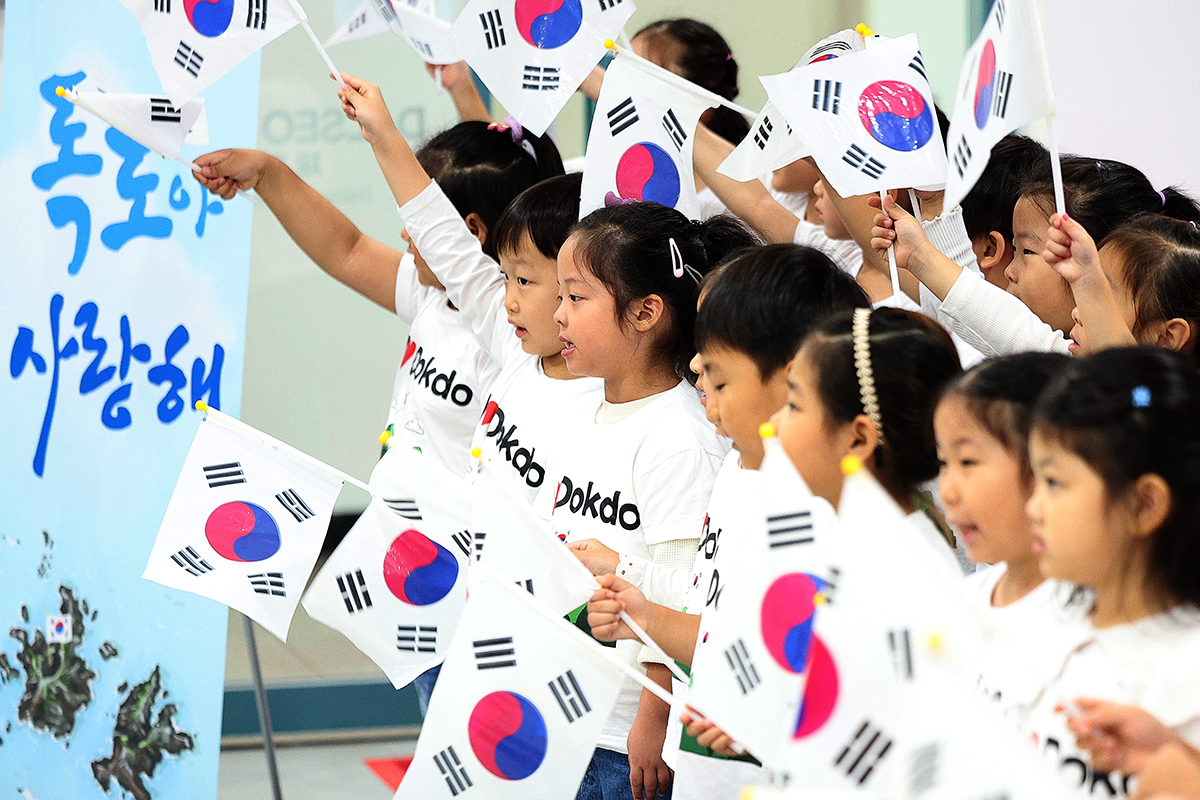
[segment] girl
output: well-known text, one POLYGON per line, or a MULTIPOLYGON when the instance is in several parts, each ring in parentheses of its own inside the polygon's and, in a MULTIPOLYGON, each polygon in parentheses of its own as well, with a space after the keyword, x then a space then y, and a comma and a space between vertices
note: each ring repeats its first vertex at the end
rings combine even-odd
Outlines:
MULTIPOLYGON (((557 488, 538 502, 551 512, 552 530, 568 543, 593 538, 609 549, 660 565, 690 568, 713 481, 728 448, 708 424, 694 388, 684 377, 695 351, 692 340, 699 280, 705 271, 735 249, 754 243, 751 234, 723 216, 695 224, 673 209, 649 202, 600 209, 582 220, 559 252, 558 277, 562 301, 556 314, 567 367, 572 373, 603 378, 604 398, 561 426, 568 446, 558 447, 548 470, 557 488)), ((627 775, 636 797, 666 790, 670 776, 661 758, 668 708, 647 691, 639 704, 636 683, 628 681, 601 735, 597 750, 580 789, 580 798, 612 797, 611 775, 627 775)), ((676 607, 682 603, 682 584, 651 599, 676 607)), ((664 687, 671 675, 663 664, 650 663, 646 672, 664 687)), ((632 663, 638 659, 638 646, 624 641, 618 651, 632 663)))
POLYGON ((933 418, 940 462, 939 488, 948 521, 959 534, 971 562, 993 565, 967 578, 982 604, 1008 636, 1008 641, 988 641, 980 663, 980 688, 1020 724, 1041 682, 1025 667, 1029 653, 1050 654, 1064 642, 1063 627, 1077 622, 1057 581, 1044 581, 1033 546, 1033 533, 1024 509, 1032 489, 1032 472, 1028 459, 1027 443, 1034 401, 1047 384, 1071 362, 1066 355, 1047 353, 1025 353, 984 362, 954 380, 945 390, 933 418))
POLYGON ((1157 717, 1194 747, 1200 740, 1200 548, 1200 376, 1183 356, 1158 348, 1129 348, 1104 351, 1069 365, 1036 403, 1029 454, 1036 484, 1027 507, 1042 574, 1091 589, 1093 597, 1082 640, 1065 659, 1049 665, 1054 675, 1029 713, 1027 729, 1056 766, 1092 794, 1121 795, 1129 788, 1123 775, 1095 772, 1086 753, 1076 751, 1061 708, 1082 697, 1137 705, 1157 717))

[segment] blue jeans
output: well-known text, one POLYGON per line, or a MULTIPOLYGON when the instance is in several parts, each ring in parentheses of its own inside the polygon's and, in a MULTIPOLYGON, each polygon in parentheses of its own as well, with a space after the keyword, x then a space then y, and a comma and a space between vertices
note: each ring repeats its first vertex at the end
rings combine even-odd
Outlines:
MULTIPOLYGON (((627 755, 597 747, 593 754, 577 793, 576 800, 631 800, 633 795, 630 785, 630 767, 627 755)), ((670 799, 670 791, 658 796, 670 799)))
POLYGON ((424 718, 426 714, 431 696, 433 692, 441 667, 441 663, 417 677, 414 681, 418 696, 419 708, 422 718, 424 718))

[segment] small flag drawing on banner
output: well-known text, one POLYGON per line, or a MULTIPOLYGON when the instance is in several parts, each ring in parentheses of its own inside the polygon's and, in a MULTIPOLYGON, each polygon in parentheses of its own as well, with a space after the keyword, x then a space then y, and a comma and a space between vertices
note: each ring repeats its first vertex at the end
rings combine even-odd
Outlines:
POLYGON ((479 14, 479 17, 483 27, 487 49, 492 50, 507 44, 499 9, 479 14))
POLYGON ((607 116, 611 135, 615 137, 632 125, 639 121, 635 104, 630 96, 608 112, 607 116))
POLYGON ((210 488, 236 484, 247 483, 239 461, 203 467, 204 474, 210 488))
POLYGON ((194 77, 198 77, 203 61, 203 57, 190 46, 181 40, 178 47, 174 61, 178 65, 194 77))
POLYGON ((873 178, 879 178, 887 168, 884 164, 868 154, 865 150, 853 143, 843 156, 842 160, 873 178))
POLYGON ((261 30, 265 30, 267 22, 267 10, 268 0, 251 0, 248 4, 247 13, 246 27, 252 29, 261 30))
POLYGON ((662 120, 662 124, 668 135, 678 149, 682 149, 684 143, 688 137, 687 133, 672 109, 668 109, 662 120))
POLYGON ((773 126, 769 118, 764 117, 762 121, 754 135, 754 141, 760 150, 765 148, 770 136, 773 126))
POLYGON ((151 122, 167 122, 178 123, 182 121, 182 112, 178 109, 172 106, 170 100, 166 98, 150 97, 151 122))
POLYGON ((314 513, 294 489, 290 489, 275 495, 275 497, 294 518, 298 522, 303 522, 313 517, 314 513))
POLYGON ((171 556, 172 560, 180 567, 190 574, 196 576, 212 571, 213 567, 200 557, 194 548, 189 545, 171 556))
POLYGON ((397 649, 402 651, 431 653, 436 651, 437 626, 421 626, 399 625, 397 636, 397 649))
POLYGON ((252 586, 254 593, 274 596, 285 597, 285 586, 282 572, 269 572, 250 575, 247 576, 252 586))
POLYGON ((767 523, 769 548, 784 547, 801 544, 810 544, 814 541, 813 536, 812 513, 809 509, 797 512, 780 514, 767 516, 767 523))
POLYGON ((568 722, 573 723, 592 710, 571 669, 564 674, 559 676, 548 684, 568 722))
POLYGON ((483 670, 510 667, 516 666, 515 651, 512 646, 513 642, 512 637, 505 637, 482 640, 477 640, 472 643, 475 650, 476 669, 483 670))
POLYGON ((72 639, 72 630, 69 617, 57 615, 47 615, 46 636, 47 643, 69 643, 72 639))
POLYGON ((851 739, 840 752, 834 762, 834 766, 839 769, 849 778, 860 786, 864 784, 891 748, 892 740, 884 736, 882 730, 876 727, 868 720, 864 720, 851 739))
POLYGON ((911 631, 907 629, 888 631, 888 644, 893 656, 893 660, 897 675, 902 678, 911 681, 914 676, 913 656, 911 646, 911 631))
POLYGON ((422 518, 419 508, 415 500, 402 498, 390 499, 385 498, 384 502, 393 512, 402 517, 410 520, 417 521, 421 520, 422 518))
POLYGON ((434 756, 433 760, 439 771, 443 775, 452 795, 456 796, 465 791, 473 785, 467 773, 453 747, 449 746, 434 756))
POLYGON ((559 69, 551 67, 540 67, 532 65, 525 65, 524 70, 523 89, 535 91, 552 91, 559 88, 559 69))
POLYGON ((961 137, 956 147, 952 158, 952 162, 960 178, 963 177, 972 157, 972 152, 965 137, 961 137))
POLYGON ((744 641, 740 639, 724 652, 726 662, 735 675, 739 688, 743 695, 747 694, 762 682, 757 670, 750 658, 744 641))
POLYGON ((813 99, 813 108, 834 114, 839 114, 842 85, 841 81, 823 80, 814 80, 813 99))
POLYGON ((916 71, 923 79, 927 79, 922 57, 920 52, 918 51, 909 64, 909 67, 916 71))
POLYGON ((452 539, 466 557, 470 558, 471 552, 471 533, 465 530, 457 532, 452 535, 452 539))
POLYGON ((1012 74, 998 69, 996 77, 996 84, 993 105, 993 115, 1001 119, 1005 118, 1007 111, 1009 94, 1013 78, 1012 74))
POLYGON ((363 574, 361 570, 355 570, 353 574, 348 572, 343 575, 337 575, 336 581, 348 613, 352 614, 372 606, 372 603, 363 574))

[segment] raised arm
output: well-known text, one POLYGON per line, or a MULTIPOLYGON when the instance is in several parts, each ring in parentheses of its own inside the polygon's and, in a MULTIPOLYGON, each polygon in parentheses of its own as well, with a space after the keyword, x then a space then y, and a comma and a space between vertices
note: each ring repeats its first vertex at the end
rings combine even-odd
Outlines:
POLYGON ((792 243, 799 219, 775 200, 760 181, 740 182, 717 172, 718 167, 733 150, 734 146, 702 125, 697 125, 693 159, 695 171, 732 213, 747 223, 768 243, 792 243))
POLYGON ((438 66, 426 64, 426 68, 432 78, 440 68, 442 85, 451 97, 461 121, 477 121, 492 122, 490 114, 475 84, 465 60, 452 64, 438 66))
POLYGON ((1137 341, 1125 321, 1111 285, 1101 267, 1096 245, 1083 226, 1068 216, 1055 214, 1051 218, 1043 257, 1070 285, 1076 305, 1076 315, 1087 339, 1080 342, 1084 355, 1104 349, 1137 345, 1137 341))
POLYGON ((395 311, 397 268, 401 258, 400 252, 364 234, 328 200, 304 181, 282 161, 264 152, 253 150, 231 149, 205 154, 195 160, 203 171, 196 178, 210 190, 228 200, 239 190, 253 190, 266 204, 292 239, 321 269, 337 280, 388 310, 395 311))

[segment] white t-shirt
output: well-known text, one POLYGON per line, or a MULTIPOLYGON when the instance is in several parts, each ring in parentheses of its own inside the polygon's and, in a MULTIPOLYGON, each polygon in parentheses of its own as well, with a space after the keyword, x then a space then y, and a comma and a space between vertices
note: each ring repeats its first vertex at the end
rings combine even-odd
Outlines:
MULTIPOLYGON (((852 239, 836 240, 827 236, 822 225, 810 222, 805 219, 810 199, 806 193, 795 193, 788 196, 795 198, 805 198, 794 200, 787 206, 796 216, 799 221, 792 240, 795 244, 809 246, 822 251, 841 269, 856 278, 862 266, 863 258, 862 249, 852 239)), ((771 192, 777 198, 780 193, 771 192)))
POLYGON ((1082 697, 1099 699, 1138 706, 1164 722, 1193 746, 1200 746, 1200 612, 1192 610, 1157 615, 1128 624, 1098 630, 1085 623, 1082 641, 1053 671, 1056 675, 1030 708, 1025 728, 1045 757, 1065 779, 1095 799, 1126 795, 1130 789, 1127 776, 1095 772, 1086 753, 1076 748, 1074 735, 1067 729, 1065 715, 1054 710, 1060 703, 1082 697))
POLYGON ((403 358, 397 369, 388 421, 394 436, 389 445, 414 447, 452 471, 458 472, 467 458, 473 433, 484 407, 484 389, 494 382, 499 373, 498 367, 479 345, 459 313, 450 307, 444 291, 419 284, 414 257, 405 253, 398 266, 395 302, 397 315, 410 324, 409 337, 403 358))
MULTIPOLYGON (((696 539, 702 525, 714 481, 728 447, 706 420, 695 388, 683 381, 671 389, 632 404, 595 404, 565 422, 564 446, 556 448, 547 467, 547 479, 534 509, 550 516, 551 530, 567 542, 595 538, 612 550, 650 560, 649 545, 681 539, 696 539), (631 413, 624 413, 623 405, 635 407, 631 413)), ((627 752, 626 740, 637 709, 641 687, 628 678, 597 743, 600 747, 622 753, 627 752)), ((617 642, 617 654, 636 667, 641 644, 634 640, 617 642)))

